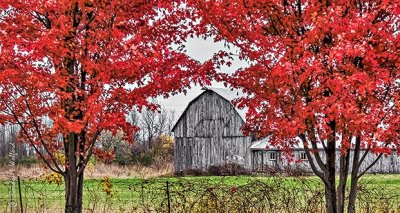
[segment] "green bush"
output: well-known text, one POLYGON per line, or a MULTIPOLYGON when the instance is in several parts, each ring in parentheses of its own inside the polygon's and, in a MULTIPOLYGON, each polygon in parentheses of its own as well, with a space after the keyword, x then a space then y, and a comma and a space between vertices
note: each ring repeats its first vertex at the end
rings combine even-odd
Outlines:
POLYGON ((27 157, 17 158, 16 160, 16 164, 20 165, 31 166, 40 162, 39 161, 37 158, 38 157, 33 156, 27 157))
POLYGON ((136 162, 142 165, 146 166, 150 166, 154 161, 154 156, 152 152, 143 152, 145 153, 141 153, 137 159, 137 161, 136 162))

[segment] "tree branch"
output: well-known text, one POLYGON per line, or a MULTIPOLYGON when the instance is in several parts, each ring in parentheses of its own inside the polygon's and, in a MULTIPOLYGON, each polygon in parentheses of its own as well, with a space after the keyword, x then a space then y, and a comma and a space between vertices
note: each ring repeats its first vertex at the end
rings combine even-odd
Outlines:
MULTIPOLYGON (((313 153, 315 157, 316 161, 321 169, 325 172, 327 172, 327 168, 323 162, 318 150, 318 148, 315 138, 315 134, 314 130, 311 130, 312 139, 311 137, 310 140, 313 150, 315 150, 317 151, 313 153)), ((314 127, 311 128, 314 129, 314 127)), ((326 151, 325 149, 324 151, 326 151)))
MULTIPOLYGON (((307 142, 304 134, 300 134, 299 137, 302 141, 307 158, 310 164, 311 168, 316 175, 326 184, 328 184, 328 182, 326 178, 323 173, 324 172, 319 171, 314 162, 314 159, 312 158, 310 150, 309 150, 307 142)), ((322 167, 321 169, 323 169, 322 167)), ((325 171, 324 169, 323 171, 325 171)))
POLYGON ((51 29, 51 22, 49 18, 48 17, 47 11, 45 15, 40 13, 36 11, 35 11, 30 13, 40 22, 48 29, 51 29))
MULTIPOLYGON (((28 111, 31 116, 32 122, 34 126, 34 128, 42 145, 52 160, 54 164, 58 170, 62 171, 62 170, 59 166, 56 161, 56 159, 52 153, 50 151, 46 143, 43 139, 43 137, 39 129, 39 127, 34 116, 33 115, 29 102, 25 99, 24 98, 25 105, 26 103, 27 109, 28 111)), ((21 95, 21 96, 25 96, 25 95, 21 93, 21 91, 16 88, 17 90, 21 95)))
POLYGON ((362 177, 366 172, 376 164, 383 155, 383 153, 380 153, 376 159, 362 172, 356 177, 358 179, 362 177))
POLYGON ((101 131, 99 130, 97 130, 94 135, 87 150, 84 152, 87 153, 86 156, 83 161, 79 168, 78 173, 79 174, 83 172, 85 168, 93 153, 93 149, 94 145, 97 140, 98 136, 99 136, 101 131))
POLYGON ((18 117, 9 105, 3 98, 2 100, 8 109, 9 109, 13 116, 16 121, 21 128, 24 133, 34 149, 43 160, 48 167, 50 169, 55 172, 59 174, 63 174, 65 172, 59 168, 57 164, 54 160, 52 157, 52 161, 56 167, 56 169, 55 169, 51 166, 50 162, 48 162, 44 156, 38 149, 35 145, 34 141, 31 138, 29 134, 25 128, 24 127, 22 123, 19 119, 18 117))

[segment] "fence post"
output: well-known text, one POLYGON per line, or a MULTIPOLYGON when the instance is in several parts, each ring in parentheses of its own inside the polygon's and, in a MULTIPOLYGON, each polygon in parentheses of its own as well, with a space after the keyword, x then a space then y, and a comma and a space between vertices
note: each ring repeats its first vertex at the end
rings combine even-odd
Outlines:
POLYGON ((171 213, 171 209, 170 198, 169 183, 170 182, 166 181, 166 191, 168 206, 168 213, 171 213))
POLYGON ((23 213, 23 209, 22 196, 21 189, 20 176, 18 176, 18 186, 19 192, 20 206, 20 212, 23 213))
POLYGON ((142 206, 144 206, 144 184, 142 181, 141 186, 141 194, 142 206))
POLYGON ((15 181, 14 175, 11 179, 10 184, 10 199, 9 201, 10 211, 13 212, 14 198, 13 196, 14 192, 14 179, 15 181))

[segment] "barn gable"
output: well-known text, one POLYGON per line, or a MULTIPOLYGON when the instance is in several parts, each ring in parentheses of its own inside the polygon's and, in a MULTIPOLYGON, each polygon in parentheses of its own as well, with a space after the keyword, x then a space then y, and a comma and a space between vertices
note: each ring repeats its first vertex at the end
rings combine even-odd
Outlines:
MULTIPOLYGON (((244 97, 244 95, 240 90, 228 89, 224 88, 208 87, 203 88, 206 90, 210 90, 216 93, 228 101, 232 104, 232 100, 233 101, 238 98, 244 97)), ((233 105, 232 105, 244 122, 246 121, 246 118, 247 108, 240 109, 233 105)))
POLYGON ((241 130, 244 120, 240 113, 244 115, 243 110, 238 110, 230 102, 241 94, 230 90, 218 88, 204 88, 204 92, 191 101, 174 126, 172 130, 175 138, 174 155, 174 164, 176 172, 192 169, 206 169, 212 165, 219 165, 229 163, 237 163, 242 165, 248 169, 250 166, 250 153, 251 137, 244 136, 241 130))
POLYGON ((202 93, 190 102, 173 127, 171 132, 174 132, 175 137, 209 137, 214 132, 202 132, 201 127, 204 129, 210 129, 209 127, 215 119, 222 122, 226 127, 223 131, 224 136, 244 136, 240 130, 240 127, 245 123, 245 116, 247 109, 239 109, 232 104, 233 99, 242 97, 243 95, 240 91, 221 88, 209 87, 203 87, 204 92, 202 93), (194 119, 191 123, 195 122, 196 127, 187 125, 189 119, 194 119), (196 116, 190 116, 194 113, 190 113, 191 110, 196 112, 196 116), (230 125, 237 126, 232 132, 230 125), (216 95, 216 97, 212 97, 212 95, 216 95), (183 128, 179 128, 180 124, 183 128), (185 133, 183 129, 185 129, 185 133))

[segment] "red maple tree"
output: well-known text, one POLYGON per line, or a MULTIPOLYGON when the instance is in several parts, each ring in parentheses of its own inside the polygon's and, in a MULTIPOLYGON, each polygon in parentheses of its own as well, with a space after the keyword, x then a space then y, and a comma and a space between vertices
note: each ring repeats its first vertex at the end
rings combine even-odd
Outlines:
POLYGON ((190 32, 187 28, 187 21, 183 18, 191 14, 180 6, 182 1, 108 0, 103 1, 83 0, 60 0, 56 1, 38 0, 29 0, 25 1, 12 0, 0 2, 0 91, 0 119, 2 123, 10 123, 20 125, 20 139, 33 147, 40 157, 51 170, 62 175, 65 181, 65 212, 82 212, 83 181, 85 168, 91 156, 105 157, 113 153, 104 153, 96 143, 99 135, 105 129, 114 133, 123 128, 129 141, 135 128, 126 122, 125 116, 131 109, 146 107, 152 109, 158 107, 148 102, 149 97, 166 96, 183 91, 193 83, 209 83, 207 69, 181 52, 182 43, 190 32), (58 160, 57 155, 65 156, 65 162, 58 160))
MULTIPOLYGON (((262 137, 271 136, 271 145, 287 150, 299 143, 303 145, 312 170, 324 182, 327 212, 343 212, 345 208, 346 180, 351 179, 348 204, 348 212, 354 212, 358 179, 383 156, 395 152, 400 153, 400 69, 400 1, 379 1, 279 0, 201 1, 193 0, 188 4, 196 11, 201 21, 198 27, 198 32, 235 45, 239 50, 239 56, 250 63, 250 67, 241 69, 225 79, 235 87, 241 88, 250 95, 238 101, 238 106, 249 108, 246 130, 257 133, 262 137), (363 170, 359 168, 369 153, 375 153, 375 160, 363 170), (335 184, 335 170, 339 172, 339 185, 335 184), (335 156, 337 146, 342 154, 335 156), (322 151, 317 151, 317 147, 323 146, 322 151), (340 161, 340 166, 335 165, 336 160, 340 161)), ((225 58, 220 58, 219 63, 226 62, 225 58)))

